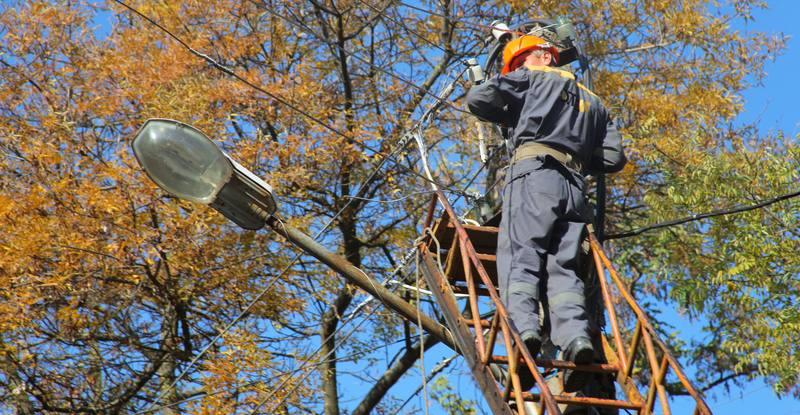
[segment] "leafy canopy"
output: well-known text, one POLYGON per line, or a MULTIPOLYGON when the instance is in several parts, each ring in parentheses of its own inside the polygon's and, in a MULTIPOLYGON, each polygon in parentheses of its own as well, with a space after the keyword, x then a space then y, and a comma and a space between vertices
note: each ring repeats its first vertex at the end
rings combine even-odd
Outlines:
MULTIPOLYGON (((414 365, 420 346, 408 325, 372 303, 355 311, 365 297, 317 262, 302 255, 277 236, 241 231, 214 211, 167 196, 143 176, 129 149, 129 140, 148 117, 172 118, 193 124, 277 190, 282 218, 320 237, 321 242, 373 275, 414 281, 412 271, 391 274, 418 235, 429 197, 416 147, 393 153, 397 143, 446 84, 455 83, 456 93, 423 131, 435 180, 445 189, 496 192, 494 172, 505 162, 497 157, 486 174, 478 164, 475 119, 465 112, 461 59, 486 53, 487 22, 565 15, 575 23, 595 71, 595 86, 624 133, 630 163, 622 173, 609 177, 608 233, 702 212, 740 206, 797 190, 798 139, 734 123, 743 103, 739 94, 763 76, 764 62, 777 56, 787 39, 730 28, 762 2, 733 0, 722 6, 707 0, 582 1, 396 2, 362 0, 290 2, 229 0, 216 2, 127 2, 181 40, 185 46, 119 3, 20 1, 0 5, 0 279, 0 404, 20 412, 129 413, 153 404, 194 399, 176 406, 191 413, 248 413, 260 403, 274 413, 361 411, 393 409, 391 384, 414 365), (188 47, 225 66, 259 90, 209 64, 188 47), (372 385, 369 393, 336 388, 354 382, 372 385), (212 345, 212 340, 238 316, 242 319, 212 345), (408 356, 394 362, 386 350, 408 356), (359 402, 338 400, 345 393, 359 402)), ((674 341, 674 348, 704 388, 760 376, 781 392, 798 394, 798 224, 800 207, 795 199, 761 210, 658 231, 608 245, 638 298, 655 300, 704 322, 709 339, 700 345, 674 341)), ((450 409, 473 407, 444 388, 439 397, 450 409)), ((460 197, 456 208, 465 213, 471 208, 460 197)))

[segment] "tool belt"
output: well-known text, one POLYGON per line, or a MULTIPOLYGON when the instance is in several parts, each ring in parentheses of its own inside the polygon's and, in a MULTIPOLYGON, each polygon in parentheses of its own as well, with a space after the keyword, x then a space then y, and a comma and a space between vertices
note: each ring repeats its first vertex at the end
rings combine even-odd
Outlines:
POLYGON ((544 144, 536 142, 528 142, 516 149, 511 161, 511 165, 525 159, 535 157, 539 155, 549 155, 567 167, 583 175, 583 164, 581 160, 569 153, 556 149, 544 144))

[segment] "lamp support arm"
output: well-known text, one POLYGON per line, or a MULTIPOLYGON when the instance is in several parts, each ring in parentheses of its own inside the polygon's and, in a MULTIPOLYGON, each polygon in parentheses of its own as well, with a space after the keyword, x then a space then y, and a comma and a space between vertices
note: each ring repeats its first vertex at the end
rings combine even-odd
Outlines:
POLYGON ((359 287, 375 297, 389 308, 414 324, 421 322, 421 328, 452 349, 457 351, 454 338, 448 329, 424 314, 418 316, 416 308, 391 291, 387 289, 379 282, 340 256, 328 250, 310 237, 296 228, 278 219, 274 216, 270 216, 265 223, 276 232, 341 275, 349 282, 359 287))

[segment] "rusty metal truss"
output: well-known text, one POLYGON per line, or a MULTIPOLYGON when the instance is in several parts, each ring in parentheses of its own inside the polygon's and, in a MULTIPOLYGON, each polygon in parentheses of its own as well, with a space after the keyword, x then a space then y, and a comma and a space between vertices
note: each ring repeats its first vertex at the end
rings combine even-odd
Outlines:
POLYGON ((617 413, 621 409, 643 415, 652 414, 657 399, 664 414, 671 414, 666 379, 668 373, 674 374, 696 403, 693 414, 712 414, 702 397, 687 378, 680 365, 662 340, 613 267, 594 235, 590 235, 590 261, 596 269, 611 333, 607 335, 596 329, 592 335, 594 344, 602 344, 603 362, 581 365, 566 361, 533 358, 525 347, 516 347, 522 344, 519 334, 509 323, 508 312, 498 296, 496 259, 497 226, 471 226, 462 224, 444 195, 438 191, 432 199, 425 224, 428 236, 419 247, 421 256, 420 269, 437 302, 452 333, 457 347, 465 359, 490 408, 495 415, 561 414, 575 410, 589 413, 587 408, 594 407, 601 413, 617 413), (540 369, 545 373, 568 369, 590 371, 613 380, 624 396, 596 397, 581 393, 564 393, 560 377, 545 378, 540 369), (518 369, 525 364, 535 380, 532 391, 524 390, 518 369), (621 312, 635 328, 623 336, 619 321, 621 312), (490 320, 481 320, 480 310, 489 306, 494 312, 490 320), (454 293, 468 293, 468 303, 459 305, 454 293), (493 372, 492 368, 502 367, 504 375, 493 372), (440 206, 442 218, 434 219, 440 206))

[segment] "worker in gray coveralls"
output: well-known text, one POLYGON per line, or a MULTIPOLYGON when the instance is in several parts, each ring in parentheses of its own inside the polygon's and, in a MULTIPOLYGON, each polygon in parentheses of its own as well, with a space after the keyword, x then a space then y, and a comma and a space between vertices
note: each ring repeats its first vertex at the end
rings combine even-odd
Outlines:
MULTIPOLYGON (((558 52, 551 44, 536 36, 523 36, 509 42, 504 51, 505 66, 501 74, 471 88, 467 97, 470 111, 481 119, 509 126, 509 148, 514 154, 505 177, 502 219, 498 236, 497 261, 500 292, 513 322, 533 357, 539 354, 541 343, 538 303, 540 286, 545 291, 550 317, 552 342, 564 352, 563 359, 580 364, 592 363, 594 351, 588 335, 583 283, 578 276, 580 246, 585 236, 588 219, 585 172, 619 172, 626 163, 619 133, 599 98, 576 81, 573 74, 553 68, 558 59, 558 52)), ((582 389, 592 376, 589 372, 567 370, 564 377, 564 390, 569 393, 582 389)))

